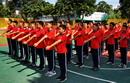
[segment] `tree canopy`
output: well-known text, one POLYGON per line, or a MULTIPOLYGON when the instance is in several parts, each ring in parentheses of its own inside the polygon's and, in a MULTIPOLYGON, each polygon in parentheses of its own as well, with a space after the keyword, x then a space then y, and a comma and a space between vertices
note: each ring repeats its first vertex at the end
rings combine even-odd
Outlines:
POLYGON ((121 18, 121 16, 125 18, 128 17, 130 17, 130 1, 128 0, 120 0, 121 7, 119 9, 113 10, 111 5, 107 4, 105 1, 101 1, 97 4, 96 5, 96 0, 57 0, 56 4, 55 5, 45 1, 46 0, 11 0, 13 1, 8 1, 6 6, 2 6, 4 5, 0 4, 0 17, 16 17, 15 10, 20 10, 20 15, 17 17, 21 17, 27 20, 27 18, 34 18, 34 19, 39 17, 43 15, 55 15, 57 16, 64 15, 69 17, 69 15, 74 15, 80 17, 78 16, 85 15, 89 15, 96 11, 99 12, 104 12, 108 14, 109 14, 110 18, 121 18))
POLYGON ((120 3, 120 8, 119 8, 122 14, 121 16, 124 18, 130 18, 130 0, 121 0, 119 1, 120 3))

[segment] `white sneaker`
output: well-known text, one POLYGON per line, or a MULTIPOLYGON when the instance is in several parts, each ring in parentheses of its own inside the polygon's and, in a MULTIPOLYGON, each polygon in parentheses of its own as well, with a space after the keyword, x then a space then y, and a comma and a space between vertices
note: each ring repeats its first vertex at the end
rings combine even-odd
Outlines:
POLYGON ((48 76, 49 75, 51 71, 47 71, 49 72, 45 73, 45 76, 48 76))
POLYGON ((123 68, 127 68, 127 65, 123 64, 123 68))
POLYGON ((86 56, 86 59, 89 59, 89 56, 86 56))
POLYGON ((55 71, 51 71, 48 75, 48 77, 51 77, 57 74, 56 73, 55 71))

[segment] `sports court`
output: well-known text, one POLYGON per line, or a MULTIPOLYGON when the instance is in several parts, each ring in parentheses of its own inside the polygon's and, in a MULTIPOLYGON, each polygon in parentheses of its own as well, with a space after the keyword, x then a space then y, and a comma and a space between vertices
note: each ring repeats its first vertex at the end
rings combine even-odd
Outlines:
MULTIPOLYGON (((92 64, 91 55, 90 57, 87 61, 87 59, 84 59, 85 63, 85 66, 82 68, 81 68, 74 66, 75 60, 74 55, 73 58, 73 63, 68 65, 68 80, 64 83, 128 83, 130 80, 130 63, 128 63, 128 68, 124 69, 118 67, 118 66, 120 62, 121 61, 117 60, 116 61, 115 65, 107 65, 105 64, 107 59, 106 57, 102 57, 101 60, 101 69, 98 71, 93 71, 90 69, 92 64)), ((57 75, 53 77, 50 78, 45 76, 45 74, 47 70, 41 71, 43 72, 38 71, 34 68, 32 68, 28 66, 23 63, 17 61, 11 58, 7 55, 8 51, 8 50, 7 46, 1 46, 0 49, 0 83, 60 83, 55 79, 59 73, 58 71, 57 74, 57 75)), ((57 67, 56 65, 56 72, 59 68, 58 65, 57 67)))

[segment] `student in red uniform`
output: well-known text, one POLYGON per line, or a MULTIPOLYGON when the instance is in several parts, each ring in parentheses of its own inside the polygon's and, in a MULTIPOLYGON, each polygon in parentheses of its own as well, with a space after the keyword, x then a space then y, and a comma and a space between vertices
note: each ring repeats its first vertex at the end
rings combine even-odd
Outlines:
POLYGON ((101 34, 99 28, 97 24, 94 24, 93 28, 93 32, 91 34, 90 38, 89 38, 84 42, 92 41, 90 42, 91 44, 90 43, 92 57, 93 62, 93 66, 92 70, 97 71, 95 70, 99 70, 100 65, 99 61, 100 63, 99 50, 101 41, 100 38, 101 34))
POLYGON ((112 21, 110 24, 110 28, 109 29, 105 35, 104 38, 105 36, 104 40, 107 40, 108 50, 108 55, 109 53, 107 64, 112 64, 113 66, 114 62, 114 55, 115 47, 114 49, 115 43, 114 37, 115 31, 114 27, 115 25, 112 21))
MULTIPOLYGON (((48 64, 48 73, 47 71, 46 76, 51 77, 55 75, 56 75, 55 68, 55 53, 54 48, 50 48, 52 49, 46 49, 46 53, 48 64)), ((55 25, 50 24, 52 23, 48 23, 48 31, 46 35, 44 36, 46 37, 44 43, 45 41, 45 45, 48 46, 54 43, 57 31, 56 32, 56 28, 55 25)))
POLYGON ((18 39, 18 41, 22 42, 23 44, 24 56, 25 54, 23 61, 26 63, 30 63, 29 59, 30 61, 30 57, 29 54, 30 54, 29 50, 30 52, 29 47, 28 45, 23 43, 23 42, 27 41, 29 37, 31 34, 29 33, 31 30, 29 27, 29 22, 25 22, 24 25, 24 29, 23 27, 22 33, 18 39))
POLYGON ((45 64, 44 58, 45 52, 43 51, 45 51, 44 47, 45 49, 45 45, 44 41, 39 42, 44 36, 46 34, 45 29, 43 25, 43 22, 39 21, 37 24, 38 28, 39 28, 41 29, 37 32, 36 32, 35 36, 37 40, 34 44, 34 47, 36 47, 36 54, 39 55, 40 59, 40 64, 38 68, 40 70, 44 70, 45 64))
MULTIPOLYGON (((10 35, 6 35, 7 39, 8 46, 9 50, 9 55, 13 55, 12 51, 12 47, 11 36, 10 35)), ((3 36, 7 33, 11 31, 13 27, 13 23, 11 19, 8 25, 7 31, 1 34, 3 36)))
POLYGON ((118 42, 120 35, 120 31, 122 26, 119 26, 119 24, 116 24, 115 27, 115 32, 114 36, 115 40, 115 51, 117 51, 119 47, 119 43, 118 42))
MULTIPOLYGON (((48 73, 47 71, 46 76, 51 77, 55 75, 56 74, 55 69, 55 53, 53 48, 45 50, 46 51, 45 55, 46 54, 48 62, 48 73)), ((42 42, 46 45, 44 46, 52 45, 50 44, 54 43, 55 36, 56 34, 56 30, 52 28, 52 27, 51 23, 48 23, 47 26, 48 30, 45 32, 47 33, 43 32, 45 33, 44 36, 35 44, 38 44, 42 42)))
MULTIPOLYGON (((84 44, 83 49, 83 55, 87 56, 85 57, 88 58, 88 53, 89 55, 88 50, 88 45, 89 47, 88 43, 88 42, 84 44)), ((87 23, 84 23, 83 25, 85 32, 84 39, 87 39, 89 31, 89 29, 87 23)))
MULTIPOLYGON (((85 32, 84 38, 84 42, 86 40, 90 37, 90 35, 93 31, 93 29, 90 25, 89 23, 88 26, 85 22, 84 26, 85 32)), ((84 51, 84 55, 86 55, 87 60, 89 57, 89 52, 90 40, 89 42, 85 42, 83 50, 84 51)))
POLYGON ((69 22, 67 22, 66 26, 66 30, 67 42, 67 52, 68 50, 67 55, 67 63, 69 64, 71 62, 72 52, 72 39, 71 41, 72 35, 71 36, 72 32, 72 28, 69 22))
POLYGON ((120 40, 119 41, 120 45, 121 59, 121 64, 118 66, 125 68, 127 67, 127 51, 128 45, 129 33, 127 31, 127 25, 128 24, 124 23, 120 33, 120 40))
POLYGON ((100 37, 99 41, 100 39, 100 45, 99 54, 101 57, 103 50, 103 41, 104 33, 104 29, 103 31, 104 27, 103 24, 98 24, 100 36, 98 37, 100 37))
POLYGON ((12 28, 13 32, 11 34, 12 44, 13 44, 12 48, 13 56, 12 58, 18 59, 19 55, 19 49, 18 51, 19 46, 18 45, 18 40, 17 42, 14 38, 13 40, 12 37, 16 36, 19 31, 18 30, 18 25, 17 27, 18 22, 17 21, 13 21, 13 30, 12 28))
MULTIPOLYGON (((103 30, 104 32, 103 38, 104 38, 105 34, 106 34, 109 28, 109 25, 107 24, 106 23, 103 30)), ((104 43, 104 48, 105 46, 104 51, 106 51, 108 46, 107 45, 107 40, 103 41, 104 43)), ((103 39, 103 40, 104 40, 105 39, 103 39)))
POLYGON ((46 49, 50 49, 54 47, 55 47, 55 48, 57 52, 58 61, 60 68, 60 72, 61 70, 60 76, 55 79, 60 80, 60 82, 65 82, 63 81, 67 80, 67 65, 66 52, 67 54, 66 42, 67 38, 65 32, 66 26, 62 25, 61 24, 59 28, 60 30, 59 29, 60 35, 56 37, 56 41, 52 44, 46 47, 46 49))
POLYGON ((28 44, 28 45, 30 49, 30 56, 32 57, 32 61, 31 65, 34 67, 36 67, 36 48, 33 46, 36 41, 37 43, 37 41, 34 34, 37 34, 35 33, 39 31, 39 29, 34 25, 36 25, 35 22, 32 22, 31 25, 32 30, 28 33, 30 33, 30 36, 28 40, 22 43, 27 44, 28 44))
POLYGON ((11 38, 14 39, 18 42, 20 52, 19 59, 20 60, 24 58, 24 55, 23 46, 22 42, 18 41, 17 41, 21 34, 22 35, 23 34, 22 30, 23 32, 23 21, 20 21, 18 24, 18 34, 11 38))
POLYGON ((84 38, 85 32, 83 28, 83 24, 80 25, 79 23, 78 30, 75 32, 77 32, 74 36, 74 38, 76 42, 75 47, 76 45, 76 51, 78 60, 76 64, 74 65, 81 67, 83 67, 83 52, 84 38))

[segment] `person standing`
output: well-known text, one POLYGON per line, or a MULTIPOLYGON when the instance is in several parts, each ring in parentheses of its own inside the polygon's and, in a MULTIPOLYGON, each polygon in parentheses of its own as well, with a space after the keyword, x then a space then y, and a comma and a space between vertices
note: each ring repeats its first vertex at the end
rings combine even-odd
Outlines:
POLYGON ((60 25, 59 30, 60 36, 59 34, 56 38, 56 41, 52 44, 46 47, 47 50, 51 49, 53 47, 56 49, 57 53, 58 62, 60 67, 60 72, 61 70, 60 76, 55 79, 60 80, 60 82, 63 82, 67 80, 67 65, 66 52, 67 54, 66 42, 67 38, 65 32, 66 26, 62 25, 60 25))
POLYGON ((108 40, 107 41, 108 55, 109 53, 107 64, 111 64, 114 65, 114 59, 116 58, 114 58, 115 44, 114 33, 115 35, 115 28, 114 30, 115 25, 112 21, 110 24, 110 28, 109 29, 106 33, 104 37, 104 40, 108 40))
POLYGON ((127 31, 127 25, 128 24, 124 23, 120 33, 120 38, 119 42, 120 46, 121 58, 121 64, 119 66, 123 68, 126 68, 127 66, 127 51, 128 45, 129 33, 127 31))
POLYGON ((100 50, 100 45, 101 41, 100 38, 101 34, 99 28, 97 24, 94 24, 93 28, 93 32, 91 34, 90 38, 88 38, 85 42, 85 43, 90 41, 91 52, 92 56, 93 66, 92 70, 96 71, 99 70, 100 66, 100 54, 99 56, 100 50))

